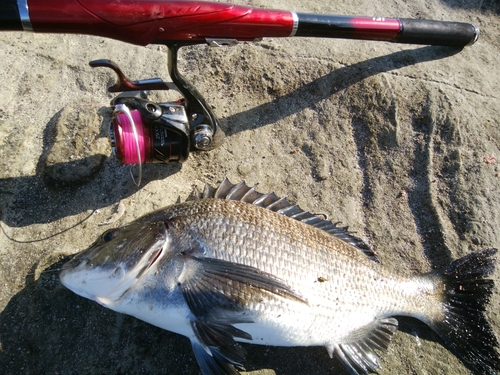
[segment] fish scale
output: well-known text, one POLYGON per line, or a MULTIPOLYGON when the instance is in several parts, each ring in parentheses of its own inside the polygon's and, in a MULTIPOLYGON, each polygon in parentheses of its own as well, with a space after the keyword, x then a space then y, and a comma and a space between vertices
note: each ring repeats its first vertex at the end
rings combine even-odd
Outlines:
MULTIPOLYGON (((190 229, 188 236, 204 239, 203 247, 214 251, 205 255, 236 262, 241 262, 274 274, 292 284, 306 279, 315 283, 320 276, 340 275, 338 283, 320 283, 324 285, 336 285, 348 294, 350 289, 348 281, 352 279, 352 271, 358 271, 362 264, 370 270, 377 268, 376 274, 378 278, 384 270, 375 263, 371 264, 358 250, 331 236, 313 227, 309 227, 297 222, 288 220, 267 210, 250 206, 256 213, 251 216, 245 213, 245 206, 238 202, 211 200, 195 207, 202 212, 209 212, 211 216, 203 215, 204 225, 200 225, 199 219, 190 220, 190 216, 198 216, 189 207, 186 212, 178 211, 174 213, 180 232, 187 233, 185 227, 198 229, 190 229), (253 230, 237 235, 235 229, 246 225, 248 221, 253 230), (242 245, 246 249, 253 249, 244 257, 238 256, 242 245), (224 216, 225 221, 219 226, 219 215, 224 216), (244 244, 238 243, 237 238, 246 240, 244 244), (231 210, 235 205, 242 206, 237 210, 231 210), (237 213, 232 221, 233 211, 237 213), (184 216, 188 217, 184 223, 184 216)), ((334 290, 322 288, 325 298, 334 290)))
POLYGON ((76 293, 116 311, 131 315, 162 328, 186 336, 190 341, 203 375, 236 375, 243 364, 245 352, 238 342, 285 346, 324 346, 330 355, 338 358, 352 375, 375 373, 380 369, 379 356, 388 346, 397 330, 396 314, 419 318, 434 330, 474 374, 495 374, 499 372, 498 341, 483 312, 493 290, 493 281, 487 278, 494 270, 496 249, 487 249, 467 255, 441 270, 425 275, 403 276, 379 263, 372 249, 343 228, 306 212, 273 194, 262 194, 242 183, 234 185, 225 179, 217 188, 208 187, 201 193, 195 192, 188 202, 170 206, 145 216, 128 225, 106 232, 91 248, 80 253, 65 265, 60 277, 63 284, 76 293))

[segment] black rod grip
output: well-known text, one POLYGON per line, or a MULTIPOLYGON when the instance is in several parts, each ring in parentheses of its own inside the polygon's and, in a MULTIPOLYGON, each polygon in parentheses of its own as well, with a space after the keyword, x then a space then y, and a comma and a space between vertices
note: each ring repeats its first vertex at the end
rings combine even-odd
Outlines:
POLYGON ((474 25, 466 23, 414 19, 352 16, 325 15, 297 13, 298 23, 295 36, 357 39, 384 41, 399 43, 464 47, 475 42, 479 35, 479 29, 474 25))
POLYGON ((395 41, 398 43, 421 44, 437 45, 457 47, 464 47, 474 43, 479 36, 479 29, 474 25, 466 23, 428 20, 412 19, 401 18, 402 26, 402 31, 395 41))
POLYGON ((22 31, 23 29, 19 13, 18 5, 17 0, 0 0, 0 30, 5 31, 22 31))

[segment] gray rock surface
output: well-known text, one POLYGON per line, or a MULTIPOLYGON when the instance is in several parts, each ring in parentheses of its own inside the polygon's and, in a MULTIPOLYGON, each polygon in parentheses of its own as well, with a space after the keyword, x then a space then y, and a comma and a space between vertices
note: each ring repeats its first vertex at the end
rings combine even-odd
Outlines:
MULTIPOLYGON (((113 96, 105 91, 116 79, 111 71, 89 68, 88 62, 102 57, 116 61, 131 79, 161 77, 168 81, 164 46, 138 47, 98 37, 20 33, 0 33, 0 219, 0 372, 7 374, 198 374, 198 369, 187 340, 127 316, 109 311, 66 290, 58 281, 57 270, 68 255, 87 248, 105 230, 130 221, 150 211, 186 198, 195 185, 215 184, 225 177, 259 184, 259 191, 275 191, 313 212, 326 213, 331 220, 347 224, 374 247, 384 265, 409 274, 441 267, 473 250, 500 245, 500 171, 497 159, 500 155, 500 21, 500 7, 497 0, 383 1, 358 0, 349 2, 239 0, 240 4, 322 13, 434 19, 470 22, 479 25, 482 35, 476 44, 461 51, 440 47, 400 45, 378 42, 293 38, 240 44, 230 48, 189 47, 183 50, 180 67, 213 107, 228 137, 223 146, 207 153, 193 153, 182 166, 145 165, 142 186, 134 186, 128 169, 111 156, 106 137, 109 102, 113 96)), ((430 329, 413 319, 400 319, 400 330, 385 356, 383 374, 468 374, 458 359, 445 349, 430 329)), ((247 369, 254 374, 345 374, 342 366, 321 348, 273 348, 248 345, 247 369)), ((496 332, 500 334, 500 270, 496 271, 497 284, 488 314, 496 332)))

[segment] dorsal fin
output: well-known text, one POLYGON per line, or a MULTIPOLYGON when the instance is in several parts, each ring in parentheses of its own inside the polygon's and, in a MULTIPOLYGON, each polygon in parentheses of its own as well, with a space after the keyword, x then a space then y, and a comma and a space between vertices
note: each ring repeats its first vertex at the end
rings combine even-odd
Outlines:
POLYGON ((371 260, 378 262, 376 255, 372 248, 362 240, 354 236, 349 232, 348 227, 340 227, 328 220, 324 220, 313 214, 303 210, 297 205, 292 205, 285 197, 281 198, 272 193, 264 194, 257 192, 254 187, 248 187, 244 181, 237 184, 232 184, 226 177, 216 189, 207 184, 202 193, 195 188, 187 200, 197 200, 213 198, 219 199, 236 200, 251 204, 271 210, 322 230, 346 242, 360 250, 371 260))

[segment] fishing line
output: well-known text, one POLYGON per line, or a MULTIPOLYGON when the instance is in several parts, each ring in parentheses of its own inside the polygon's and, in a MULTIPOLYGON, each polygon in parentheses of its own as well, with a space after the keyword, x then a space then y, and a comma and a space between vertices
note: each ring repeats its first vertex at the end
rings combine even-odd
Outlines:
MULTIPOLYGON (((136 152, 139 171, 138 181, 136 181, 132 171, 133 165, 130 169, 130 173, 133 181, 136 186, 140 185, 142 178, 142 164, 141 149, 140 145, 143 145, 142 150, 145 154, 143 138, 143 128, 141 125, 141 138, 142 142, 139 142, 139 136, 132 113, 126 105, 122 104, 116 104, 113 114, 115 115, 124 114, 128 122, 122 120, 124 119, 120 117, 122 127, 123 137, 124 155, 125 163, 129 164, 134 162, 133 156, 134 146, 136 152), (132 139, 126 135, 130 134, 130 127, 133 135, 132 139)), ((136 116, 139 111, 135 111, 136 116)))
POLYGON ((26 244, 29 243, 41 242, 52 238, 62 234, 80 225, 85 221, 91 217, 96 211, 94 208, 90 214, 75 224, 56 233, 50 235, 44 238, 23 241, 21 240, 17 240, 13 238, 8 235, 3 227, 1 220, 0 222, 0 228, 6 238, 16 243, 26 244))

